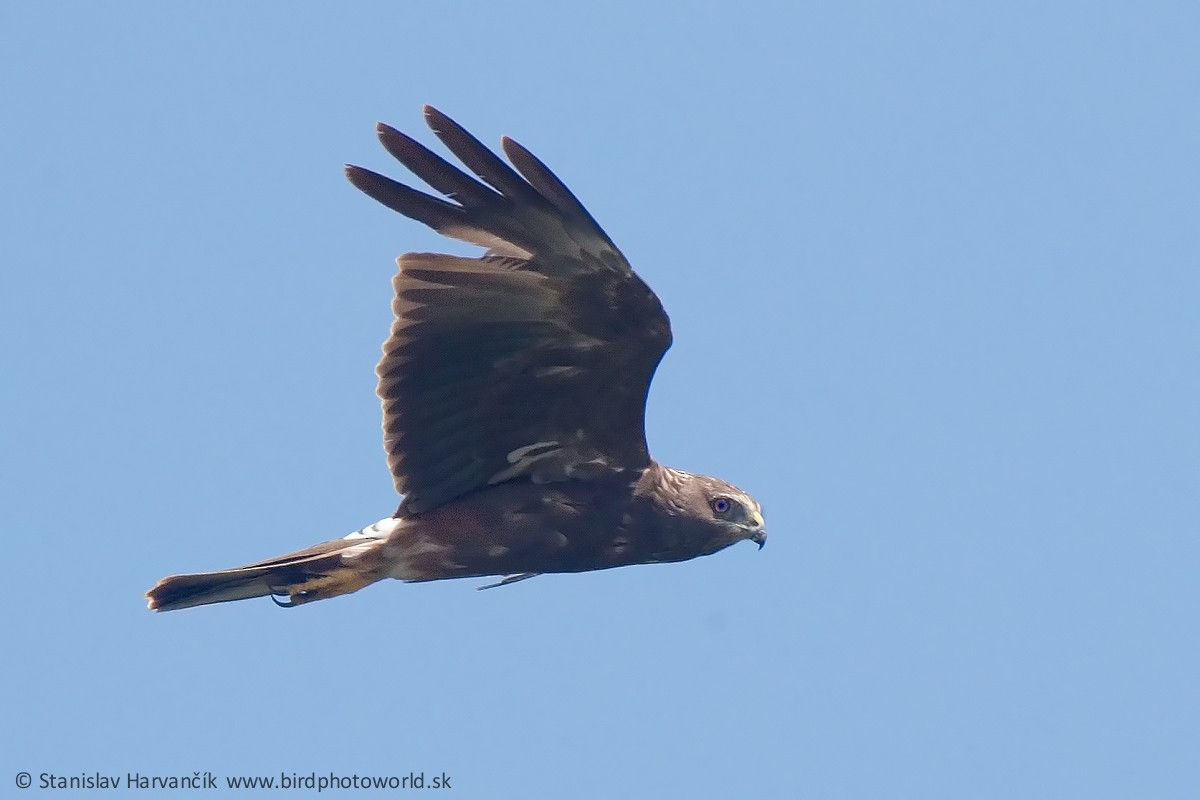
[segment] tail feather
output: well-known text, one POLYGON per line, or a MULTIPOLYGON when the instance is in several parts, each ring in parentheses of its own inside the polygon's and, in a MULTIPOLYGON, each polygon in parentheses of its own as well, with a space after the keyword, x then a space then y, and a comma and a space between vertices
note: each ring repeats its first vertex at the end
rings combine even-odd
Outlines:
POLYGON ((241 567, 210 572, 170 576, 162 579, 146 593, 149 609, 156 611, 168 611, 215 603, 270 596, 280 605, 293 606, 352 592, 386 577, 386 564, 382 550, 389 527, 379 523, 347 537, 325 542, 303 550, 241 567))

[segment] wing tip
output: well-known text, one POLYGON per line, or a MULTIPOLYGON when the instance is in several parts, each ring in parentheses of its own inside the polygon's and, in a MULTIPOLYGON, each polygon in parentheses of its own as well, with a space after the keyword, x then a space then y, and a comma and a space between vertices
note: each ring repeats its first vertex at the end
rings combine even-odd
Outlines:
POLYGON ((454 124, 450 118, 431 104, 424 104, 422 107, 422 113, 427 125, 436 133, 448 122, 453 126, 454 124))
POLYGON ((344 173, 347 179, 355 188, 388 207, 395 208, 391 201, 395 191, 393 186, 395 182, 372 170, 355 165, 347 164, 344 168, 344 173))
POLYGON ((165 602, 163 595, 165 590, 169 587, 170 578, 165 578, 159 580, 148 590, 143 595, 147 602, 147 609, 154 612, 161 612, 169 610, 173 608, 169 602, 165 602))
POLYGON ((417 194, 414 190, 372 170, 355 165, 346 164, 344 170, 346 177, 353 186, 384 205, 408 215, 406 211, 396 208, 395 204, 405 192, 417 194))
POLYGON ((399 136, 404 138, 408 138, 394 127, 381 121, 376 123, 375 129, 378 137, 383 142, 392 137, 399 136))

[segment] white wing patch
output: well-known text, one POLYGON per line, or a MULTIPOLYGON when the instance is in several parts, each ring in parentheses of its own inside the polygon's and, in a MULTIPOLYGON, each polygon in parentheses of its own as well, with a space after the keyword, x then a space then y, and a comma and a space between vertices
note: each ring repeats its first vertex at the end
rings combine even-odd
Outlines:
POLYGON ((506 459, 510 464, 514 464, 526 459, 535 459, 547 455, 544 453, 534 455, 537 451, 557 448, 559 443, 556 441, 544 441, 520 447, 507 454, 506 459))
MULTIPOLYGON (((507 454, 506 459, 510 465, 491 476, 488 483, 493 485, 520 476, 527 476, 534 484, 545 484, 571 479, 592 480, 608 472, 622 472, 624 468, 611 466, 601 454, 590 448, 580 449, 573 441, 564 447, 559 441, 542 441, 516 448, 507 454)), ((581 428, 575 437, 582 440, 585 432, 581 428)))
POLYGON ((376 539, 385 538, 395 531, 401 525, 402 521, 396 518, 388 517, 362 529, 354 531, 342 538, 349 540, 356 539, 376 539))
MULTIPOLYGON (((578 477, 587 479, 591 479, 596 477, 610 469, 608 462, 601 458, 595 458, 588 461, 581 462, 577 464, 569 464, 565 465, 564 470, 565 475, 569 477, 578 477)), ((621 472, 624 468, 612 468, 612 472, 621 472)))
POLYGON ((534 376, 539 378, 548 377, 572 377, 583 373, 580 368, 572 366, 551 366, 539 368, 534 370, 534 376))
POLYGON ((532 467, 540 461, 562 453, 562 449, 557 441, 543 441, 517 448, 507 454, 506 459, 511 466, 504 469, 489 478, 488 484, 497 484, 516 476, 530 472, 532 467))
POLYGON ((399 519, 388 517, 364 528, 353 532, 343 537, 343 540, 359 540, 359 543, 338 551, 344 561, 351 561, 383 545, 381 541, 389 537, 403 522, 399 519))

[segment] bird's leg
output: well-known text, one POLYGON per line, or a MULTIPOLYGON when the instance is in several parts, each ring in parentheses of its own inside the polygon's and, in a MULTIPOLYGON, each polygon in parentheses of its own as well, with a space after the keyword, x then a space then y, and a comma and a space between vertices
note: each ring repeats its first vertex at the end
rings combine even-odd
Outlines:
POLYGON ((541 573, 528 572, 519 574, 506 576, 498 582, 484 586, 477 587, 477 590, 483 590, 511 584, 540 575, 541 573))
POLYGON ((271 600, 278 606, 282 608, 292 608, 312 601, 320 598, 317 592, 313 591, 291 591, 277 587, 269 587, 271 600), (282 600, 279 598, 287 598, 282 600))
POLYGON ((292 600, 290 592, 274 587, 270 587, 270 597, 273 603, 282 608, 292 608, 299 604, 292 600), (287 598, 285 601, 279 598, 287 598))

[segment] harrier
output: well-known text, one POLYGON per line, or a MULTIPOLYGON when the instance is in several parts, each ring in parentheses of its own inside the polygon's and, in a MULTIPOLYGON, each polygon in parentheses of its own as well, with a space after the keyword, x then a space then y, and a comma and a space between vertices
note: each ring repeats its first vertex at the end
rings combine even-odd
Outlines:
POLYGON ((449 236, 486 248, 478 258, 428 253, 403 254, 394 281, 394 323, 378 369, 386 457, 402 500, 395 514, 347 536, 240 568, 163 578, 147 594, 150 609, 164 611, 265 595, 288 607, 349 593, 387 577, 413 582, 496 575, 500 585, 546 573, 570 573, 649 563, 676 562, 711 554, 745 539, 763 546, 767 537, 759 503, 724 480, 661 466, 649 456, 644 429, 645 403, 652 375, 672 340, 669 321, 658 299, 569 189, 534 155, 506 136, 501 143, 511 167, 446 115, 426 106, 425 121, 474 178, 413 139, 383 124, 377 127, 382 146, 404 166, 447 199, 436 198, 366 169, 350 165, 345 172, 353 185, 387 207, 449 236))

